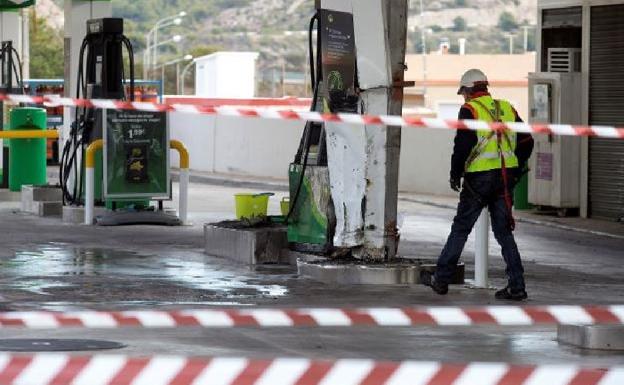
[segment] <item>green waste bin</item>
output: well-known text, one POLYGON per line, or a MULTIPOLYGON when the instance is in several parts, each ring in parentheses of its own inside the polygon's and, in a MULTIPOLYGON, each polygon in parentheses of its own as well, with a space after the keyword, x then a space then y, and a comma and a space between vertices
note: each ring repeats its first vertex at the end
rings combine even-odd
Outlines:
POLYGON ((514 191, 514 208, 518 210, 527 210, 532 208, 532 206, 528 200, 528 176, 526 173, 520 180, 517 184, 514 191))
MULTIPOLYGON (((36 139, 13 139, 9 141, 9 187, 10 191, 21 191, 22 185, 43 185, 47 184, 47 175, 46 171, 47 151, 45 138, 38 138, 36 139)), ((45 110, 40 108, 16 108, 11 111, 10 116, 9 130, 47 130, 47 115, 45 110)))

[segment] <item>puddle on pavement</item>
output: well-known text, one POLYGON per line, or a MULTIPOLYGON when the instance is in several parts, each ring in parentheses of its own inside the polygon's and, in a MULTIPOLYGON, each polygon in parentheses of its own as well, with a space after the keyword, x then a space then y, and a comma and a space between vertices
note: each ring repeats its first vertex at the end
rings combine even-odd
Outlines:
POLYGON ((228 302, 206 301, 195 301, 191 302, 187 301, 117 301, 101 303, 95 302, 78 302, 54 301, 36 305, 37 310, 46 311, 78 311, 86 309, 91 309, 104 308, 105 310, 114 309, 121 311, 125 309, 146 309, 156 307, 164 307, 171 309, 178 307, 183 308, 202 307, 206 306, 215 307, 240 307, 255 306, 252 304, 248 304, 232 301, 228 302))
MULTIPOLYGON (((51 289, 78 287, 76 280, 92 278, 104 283, 109 276, 116 286, 127 280, 128 285, 145 282, 157 282, 166 285, 180 286, 186 289, 213 292, 214 296, 224 301, 187 301, 194 304, 219 305, 226 303, 237 306, 241 299, 284 296, 288 292, 285 286, 270 284, 262 284, 262 274, 253 276, 219 265, 211 264, 197 257, 156 255, 142 255, 132 252, 115 250, 74 248, 67 245, 48 245, 32 251, 19 251, 12 257, 0 258, 0 279, 5 287, 49 296, 51 289)), ((148 301, 112 301, 106 303, 118 303, 122 306, 175 305, 185 301, 153 301, 151 297, 148 301)))
POLYGON ((169 274, 172 279, 178 279, 188 283, 192 287, 197 289, 222 291, 226 292, 255 291, 265 296, 274 297, 284 296, 288 291, 285 287, 278 285, 265 285, 251 284, 240 279, 240 276, 230 274, 224 275, 223 271, 216 271, 202 263, 198 262, 177 260, 168 262, 165 273, 169 274))
POLYGON ((20 281, 15 281, 5 286, 7 286, 15 289, 22 290, 41 295, 49 295, 47 290, 55 288, 64 288, 74 286, 70 284, 57 281, 50 280, 44 279, 34 279, 30 280, 22 278, 18 280, 20 281))

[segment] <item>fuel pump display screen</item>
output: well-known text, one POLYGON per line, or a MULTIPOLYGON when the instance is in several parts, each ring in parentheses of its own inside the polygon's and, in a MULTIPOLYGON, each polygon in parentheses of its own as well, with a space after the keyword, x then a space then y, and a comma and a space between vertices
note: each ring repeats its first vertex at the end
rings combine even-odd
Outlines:
POLYGON ((327 87, 328 91, 343 91, 348 94, 353 94, 355 74, 355 46, 353 16, 349 13, 328 10, 322 9, 320 13, 321 39, 321 50, 323 70, 323 80, 327 87))
POLYGON ((104 139, 104 177, 105 197, 117 199, 158 198, 166 198, 170 197, 169 152, 169 142, 167 126, 167 114, 158 112, 126 111, 107 110, 105 114, 104 139))

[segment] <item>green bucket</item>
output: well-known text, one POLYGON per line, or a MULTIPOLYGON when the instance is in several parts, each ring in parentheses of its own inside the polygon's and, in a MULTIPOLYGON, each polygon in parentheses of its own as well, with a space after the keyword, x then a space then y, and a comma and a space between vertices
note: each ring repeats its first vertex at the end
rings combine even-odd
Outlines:
POLYGON ((267 216, 269 197, 275 194, 271 193, 250 194, 244 193, 235 194, 235 201, 236 217, 238 220, 245 219, 249 219, 263 217, 267 216))

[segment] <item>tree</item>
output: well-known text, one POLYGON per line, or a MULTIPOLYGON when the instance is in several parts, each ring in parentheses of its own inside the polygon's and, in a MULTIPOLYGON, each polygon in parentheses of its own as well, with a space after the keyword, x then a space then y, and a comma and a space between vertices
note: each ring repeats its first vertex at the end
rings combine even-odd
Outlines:
POLYGON ((467 28, 467 24, 466 20, 463 17, 459 16, 453 20, 453 31, 460 32, 464 32, 467 28))
POLYGON ((64 51, 63 38, 60 32, 48 26, 43 18, 37 18, 33 11, 31 18, 30 29, 30 78, 46 78, 51 79, 64 77, 64 63, 63 59, 64 51))
POLYGON ((221 47, 209 45, 198 45, 193 47, 192 47, 189 52, 194 58, 198 58, 204 56, 209 55, 218 51, 222 49, 221 47))
POLYGON ((510 13, 506 11, 500 14, 498 25, 503 31, 507 31, 508 32, 514 30, 518 28, 518 24, 514 16, 510 13))
POLYGON ((467 3, 467 1, 465 0, 455 0, 455 6, 458 7, 466 7, 467 3))

